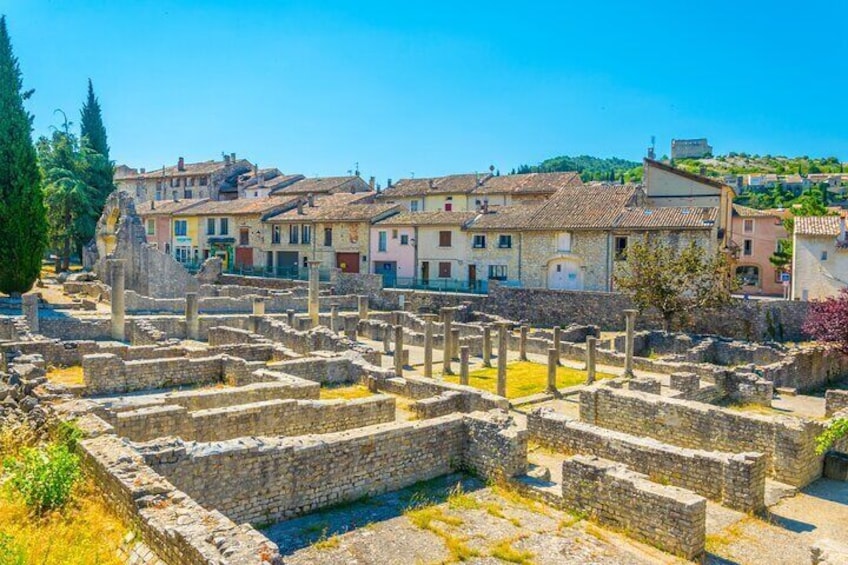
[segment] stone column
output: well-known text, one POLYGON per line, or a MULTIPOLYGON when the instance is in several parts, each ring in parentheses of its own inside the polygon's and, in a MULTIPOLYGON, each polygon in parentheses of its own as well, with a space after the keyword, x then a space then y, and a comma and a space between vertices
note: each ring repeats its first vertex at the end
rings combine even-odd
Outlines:
POLYGON ((560 357, 561 347, 561 329, 558 325, 553 328, 553 346, 557 353, 557 365, 561 365, 560 357))
POLYGON ((624 310, 626 321, 625 361, 624 378, 631 378, 634 376, 633 371, 634 340, 635 322, 637 312, 637 310, 624 310))
POLYGON ((352 341, 356 341, 357 334, 358 318, 351 314, 349 314, 343 317, 344 332, 346 337, 352 341))
POLYGON ((444 329, 443 330, 443 374, 448 375, 454 374, 452 370, 451 362, 452 358, 451 343, 452 339, 451 334, 453 312, 453 308, 442 308, 441 313, 443 320, 444 329))
POLYGON ((405 295, 403 294, 399 294, 398 297, 398 309, 402 311, 405 311, 405 305, 406 307, 405 300, 405 295))
POLYGON ((484 367, 491 367, 492 341, 491 330, 491 326, 487 323, 483 328, 483 363, 484 367))
POLYGON ((547 392, 558 395, 558 391, 556 383, 556 375, 559 359, 558 350, 552 348, 548 348, 547 379, 547 392))
POLYGON ((469 361, 470 347, 466 345, 460 346, 460 384, 465 385, 469 385, 469 361))
POLYGON ((586 342, 586 369, 587 375, 586 384, 591 384, 595 381, 596 363, 596 348, 598 339, 592 336, 588 336, 586 342))
POLYGON ((452 328, 450 334, 451 340, 451 344, 450 349, 453 355, 453 359, 457 360, 459 354, 460 332, 459 328, 452 328))
POLYGON ((369 299, 367 295, 358 295, 358 313, 360 320, 365 320, 368 318, 369 304, 369 299))
POLYGON ((527 354, 526 349, 527 343, 528 329, 529 329, 527 325, 521 325, 520 330, 519 353, 519 357, 521 361, 527 361, 527 354))
POLYGON ((339 303, 331 303, 330 328, 333 332, 339 332, 339 313, 338 311, 339 307, 339 303))
POLYGON ((508 353, 508 323, 499 323, 498 345, 497 380, 497 395, 506 397, 506 373, 508 353))
POLYGON ((28 323, 30 331, 34 333, 39 333, 39 298, 37 294, 24 294, 22 297, 22 314, 28 323))
POLYGON ((295 310, 293 309, 287 309, 286 312, 287 319, 287 323, 290 327, 295 328, 295 310))
POLYGON ((319 325, 319 292, 320 288, 319 273, 319 267, 322 261, 310 260, 308 263, 309 270, 308 291, 308 311, 310 320, 310 324, 313 328, 319 325))
POLYGON ((403 376, 403 369, 404 365, 403 358, 404 353, 403 346, 403 325, 396 325, 394 328, 394 338, 395 342, 394 349, 394 364, 396 376, 400 377, 403 376))
POLYGON ((265 316, 265 301, 264 297, 258 296, 254 296, 252 303, 252 312, 253 316, 265 316))
POLYGON ((392 326, 389 324, 385 324, 384 329, 383 339, 384 349, 384 354, 389 355, 391 352, 391 336, 392 326))
POLYGON ((186 332, 187 338, 193 340, 199 340, 199 312, 198 297, 197 293, 189 292, 186 295, 186 306, 185 310, 186 332))
POLYGON ((432 378, 433 352, 433 323, 439 317, 434 314, 423 314, 422 317, 425 321, 424 358, 424 376, 428 378, 432 378))
POLYGON ((122 341, 126 341, 125 326, 125 277, 124 264, 123 260, 113 260, 109 260, 111 287, 111 332, 113 340, 122 341))

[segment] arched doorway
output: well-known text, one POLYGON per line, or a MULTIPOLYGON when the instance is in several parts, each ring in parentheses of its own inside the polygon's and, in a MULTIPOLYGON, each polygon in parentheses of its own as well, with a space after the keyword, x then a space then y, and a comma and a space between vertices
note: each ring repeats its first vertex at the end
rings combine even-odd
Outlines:
POLYGON ((583 286, 582 273, 579 262, 576 258, 568 258, 560 257, 549 260, 548 264, 547 285, 549 289, 568 290, 582 290, 583 286))

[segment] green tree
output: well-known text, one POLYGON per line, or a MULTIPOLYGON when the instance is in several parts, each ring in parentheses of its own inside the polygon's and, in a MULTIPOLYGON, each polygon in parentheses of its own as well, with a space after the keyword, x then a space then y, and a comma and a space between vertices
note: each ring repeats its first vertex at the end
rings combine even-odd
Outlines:
POLYGON ((99 156, 80 148, 78 140, 70 131, 67 119, 61 129, 55 129, 51 138, 42 137, 38 143, 39 159, 45 181, 44 197, 47 208, 48 231, 50 242, 60 259, 59 269, 68 270, 72 252, 79 249, 83 243, 93 235, 96 223, 96 217, 93 200, 96 196, 95 189, 86 182, 86 178, 91 168, 91 159, 99 156))
POLYGON ((18 62, 13 52, 5 18, 0 16, 0 293, 24 292, 30 289, 40 272, 42 257, 46 241, 46 225, 40 174, 35 149, 32 142, 32 117, 24 108, 24 101, 30 97, 33 91, 22 91, 22 76, 18 62))
POLYGON ((780 271, 785 271, 792 261, 793 248, 791 239, 778 239, 778 249, 769 257, 769 261, 780 271))
POLYGON ((738 283, 731 275, 731 266, 727 255, 721 252, 707 253, 694 241, 685 247, 679 248, 664 241, 646 239, 631 242, 627 250, 626 260, 614 279, 617 288, 630 294, 641 312, 654 308, 661 314, 664 329, 669 332, 675 323, 697 309, 718 307, 728 303, 738 283))
POLYGON ((100 103, 94 91, 92 82, 89 78, 88 85, 87 98, 81 110, 80 133, 80 144, 82 151, 85 155, 85 167, 81 174, 82 178, 91 191, 89 197, 91 204, 93 220, 90 224, 85 224, 91 229, 80 234, 77 251, 81 251, 81 246, 93 238, 97 219, 102 211, 105 201, 114 188, 114 165, 110 158, 107 134, 103 123, 100 103))

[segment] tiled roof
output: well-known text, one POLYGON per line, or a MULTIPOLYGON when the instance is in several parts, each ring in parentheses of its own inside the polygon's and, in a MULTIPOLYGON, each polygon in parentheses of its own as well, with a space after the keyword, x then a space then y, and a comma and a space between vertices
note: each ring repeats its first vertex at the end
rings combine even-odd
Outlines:
POLYGON ((479 214, 476 212, 452 211, 433 211, 429 212, 404 212, 375 223, 382 225, 421 226, 448 225, 459 226, 464 225, 479 214))
POLYGON ((612 227, 624 207, 635 202, 639 188, 633 185, 608 186, 568 188, 561 189, 541 205, 537 213, 531 216, 523 229, 534 230, 587 229, 612 227))
POLYGON ((350 187, 345 185, 354 184, 359 192, 368 191, 368 186, 360 177, 354 176, 342 176, 340 177, 303 178, 283 188, 274 191, 274 195, 313 194, 331 194, 350 189, 350 187))
POLYGON ((348 193, 339 193, 315 198, 314 206, 302 205, 302 214, 295 208, 272 217, 268 220, 273 222, 310 221, 357 222, 370 221, 394 210, 401 210, 399 205, 373 203, 374 192, 352 194, 348 193))
POLYGON ((551 194, 562 188, 584 186, 578 172, 552 172, 550 173, 535 173, 495 176, 488 178, 482 185, 472 190, 472 194, 518 194, 551 194))
POLYGON ((800 216, 795 218, 794 225, 794 231, 795 235, 825 236, 830 236, 835 237, 840 235, 840 216, 816 216, 802 217, 800 216))
POLYGON ((668 229, 672 228, 709 229, 715 225, 718 215, 718 207, 657 207, 653 208, 639 207, 628 207, 623 210, 616 223, 616 228, 631 229, 668 229))
POLYGON ((756 217, 781 217, 780 214, 767 210, 760 210, 736 204, 733 204, 733 211, 734 215, 747 218, 756 217))
POLYGON ((213 215, 217 216, 238 215, 261 215, 288 206, 296 205, 297 198, 268 197, 264 198, 248 198, 220 201, 210 201, 175 214, 189 216, 208 216, 213 215))
MULTIPOLYGON (((211 174, 224 169, 228 166, 225 161, 219 161, 211 160, 197 163, 185 163, 182 171, 178 170, 177 165, 149 170, 142 174, 140 173, 130 174, 125 177, 115 178, 118 179, 134 179, 138 178, 147 179, 155 179, 163 177, 188 176, 211 174)), ((248 161, 244 160, 237 160, 230 164, 246 165, 250 165, 248 161)))
POLYGON ((468 229, 472 231, 499 230, 519 230, 526 226, 535 214, 537 214, 543 204, 537 204, 515 205, 510 206, 491 208, 489 213, 479 215, 470 225, 468 229))
POLYGON ((384 191, 384 198, 401 197, 412 197, 430 194, 465 194, 472 191, 492 175, 489 174, 460 174, 431 178, 403 179, 384 191))
POLYGON ((138 215, 146 216, 157 215, 168 215, 186 210, 209 201, 208 197, 203 199, 160 200, 156 201, 145 201, 136 205, 136 211, 138 215))

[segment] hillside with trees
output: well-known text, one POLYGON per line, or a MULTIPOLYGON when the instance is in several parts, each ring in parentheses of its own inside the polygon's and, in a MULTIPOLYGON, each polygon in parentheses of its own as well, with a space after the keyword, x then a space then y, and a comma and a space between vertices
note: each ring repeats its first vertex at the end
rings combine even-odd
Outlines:
POLYGON ((593 181, 604 181, 620 183, 640 182, 642 177, 642 168, 641 163, 613 157, 609 158, 600 158, 586 155, 578 156, 561 156, 547 159, 536 165, 521 165, 510 172, 514 174, 519 174, 535 172, 552 172, 575 171, 579 172, 584 182, 593 181))
POLYGON ((756 173, 786 175, 799 174, 805 176, 810 174, 825 173, 844 173, 848 165, 842 162, 835 156, 819 158, 806 156, 791 157, 730 152, 726 155, 697 159, 678 159, 673 162, 674 166, 693 173, 698 173, 704 168, 706 176, 716 176, 752 174, 756 173))

